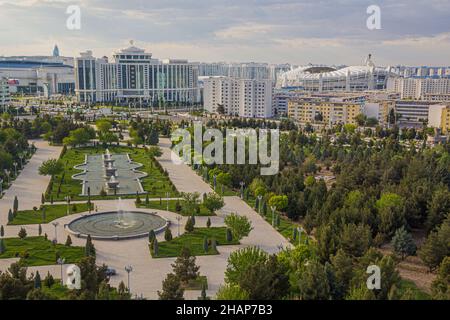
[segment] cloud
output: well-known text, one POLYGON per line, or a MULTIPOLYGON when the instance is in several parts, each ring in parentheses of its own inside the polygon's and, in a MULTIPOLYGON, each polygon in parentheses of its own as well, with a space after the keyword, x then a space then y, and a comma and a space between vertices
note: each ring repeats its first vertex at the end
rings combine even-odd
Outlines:
POLYGON ((313 60, 317 63, 351 64, 359 62, 369 52, 373 52, 378 63, 389 64, 409 63, 414 64, 448 64, 447 58, 450 54, 449 38, 450 22, 450 0, 377 0, 382 16, 382 30, 369 31, 366 27, 367 8, 374 0, 322 0, 318 1, 296 0, 61 0, 0 0, 0 20, 5 28, 0 28, 0 55, 44 54, 49 53, 56 42, 64 55, 73 55, 90 48, 97 56, 110 55, 113 50, 125 46, 132 37, 141 46, 153 52, 156 57, 174 57, 208 61, 220 60, 243 61, 291 62, 299 64, 313 60), (82 30, 70 31, 65 28, 66 19, 65 8, 70 4, 79 4, 82 11, 82 30))

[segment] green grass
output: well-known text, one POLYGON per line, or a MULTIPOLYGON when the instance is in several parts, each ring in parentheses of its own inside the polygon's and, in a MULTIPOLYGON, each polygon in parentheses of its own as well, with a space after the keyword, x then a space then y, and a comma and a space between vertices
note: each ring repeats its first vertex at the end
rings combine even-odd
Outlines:
MULTIPOLYGON (((81 181, 72 179, 72 175, 83 172, 74 168, 74 166, 84 163, 86 154, 103 154, 106 149, 100 146, 98 147, 92 147, 68 149, 66 153, 60 158, 64 166, 64 180, 61 184, 60 192, 58 194, 58 189, 63 173, 56 175, 49 191, 46 196, 47 202, 52 196, 54 201, 63 201, 67 195, 71 195, 73 200, 83 200, 87 198, 80 195, 82 191, 81 181)), ((139 170, 149 175, 141 181, 145 191, 148 192, 151 198, 166 197, 166 192, 169 192, 170 197, 178 196, 178 192, 169 179, 159 167, 154 159, 149 158, 144 149, 120 146, 112 146, 108 148, 111 153, 128 153, 133 161, 144 164, 139 170)), ((118 196, 92 196, 91 199, 116 199, 118 196)), ((121 198, 132 198, 136 195, 129 195, 121 198)))
MULTIPOLYGON (((148 204, 145 204, 145 198, 144 200, 141 196, 142 203, 139 205, 135 205, 139 208, 157 209, 160 210, 167 210, 167 201, 163 199, 161 205, 159 201, 151 201, 150 200, 148 204)), ((182 210, 183 211, 177 212, 176 210, 176 206, 177 200, 169 200, 169 211, 185 216, 190 216, 193 214, 191 213, 187 213, 182 210)), ((201 204, 200 205, 200 212, 198 213, 195 212, 194 216, 212 216, 212 215, 208 209, 201 204)), ((179 201, 182 208, 183 206, 184 200, 179 201)))
POLYGON ((400 284, 397 290, 398 290, 399 297, 400 296, 408 290, 410 290, 413 292, 414 300, 431 300, 431 299, 430 295, 419 288, 418 288, 414 282, 409 280, 403 279, 401 279, 400 284))
POLYGON ((51 241, 47 240, 43 237, 28 237, 24 239, 16 238, 5 238, 4 240, 6 251, 0 255, 0 259, 11 258, 21 258, 21 263, 26 266, 37 266, 52 265, 56 264, 56 252, 59 252, 60 256, 65 259, 65 263, 78 263, 84 256, 84 247, 70 247, 60 244, 53 245, 51 241), (26 252, 29 257, 23 257, 26 252))
POLYGON ((203 246, 205 236, 209 239, 216 239, 217 243, 217 246, 224 245, 236 245, 240 242, 235 240, 228 242, 226 240, 226 227, 212 227, 210 228, 195 228, 193 232, 183 234, 179 237, 174 238, 173 240, 168 242, 166 241, 158 243, 159 252, 157 257, 151 252, 152 256, 156 258, 178 257, 183 247, 188 247, 190 250, 192 255, 196 256, 209 255, 216 255, 220 253, 216 250, 212 250, 211 245, 206 253, 203 246))
MULTIPOLYGON (((44 205, 45 209, 46 209, 45 213, 46 217, 45 221, 43 220, 42 211, 43 210, 39 209, 37 211, 31 210, 18 211, 16 217, 7 225, 22 225, 43 224, 48 223, 55 220, 67 215, 67 204, 59 204, 57 205, 44 205)), ((84 212, 89 211, 88 203, 78 203, 76 204, 70 204, 70 214, 75 214, 84 212)), ((92 208, 94 208, 94 204, 92 202, 92 208)))

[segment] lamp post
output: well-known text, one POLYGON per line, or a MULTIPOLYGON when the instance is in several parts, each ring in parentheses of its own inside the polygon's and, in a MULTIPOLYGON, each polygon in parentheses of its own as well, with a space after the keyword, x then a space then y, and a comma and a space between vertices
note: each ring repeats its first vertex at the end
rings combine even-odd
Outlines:
POLYGON ((182 217, 181 216, 177 216, 176 219, 178 222, 178 238, 180 235, 180 224, 182 217))
POLYGON ((217 179, 217 175, 214 175, 213 178, 213 182, 214 192, 216 189, 217 179))
POLYGON ((4 183, 3 179, 0 178, 0 198, 3 194, 3 181, 4 183))
POLYGON ((274 220, 275 214, 276 213, 274 213, 276 209, 276 208, 275 206, 271 206, 272 214, 272 224, 273 228, 275 224, 275 218, 274 220))
POLYGON ((263 195, 259 195, 257 196, 258 200, 258 213, 261 214, 261 201, 263 197, 261 196, 263 195))
POLYGON ((66 215, 70 215, 70 196, 66 196, 65 199, 67 203, 67 208, 66 215))
POLYGON ((245 182, 241 181, 240 183, 241 189, 241 199, 244 199, 244 190, 245 182))
POLYGON ((63 258, 59 258, 58 257, 57 262, 60 266, 61 278, 61 283, 62 287, 64 285, 63 276, 63 266, 65 262, 65 259, 63 258))
POLYGON ((125 271, 127 272, 128 282, 128 292, 131 293, 130 286, 130 274, 133 270, 133 267, 130 265, 126 266, 125 267, 125 271))
POLYGON ((15 169, 15 177, 17 177, 17 169, 18 163, 16 162, 14 162, 13 165, 15 169))
POLYGON ((166 211, 169 211, 169 200, 170 192, 166 192, 166 211))
POLYGON ((52 225, 54 226, 55 230, 55 239, 54 239, 57 244, 57 228, 59 224, 58 222, 53 222, 52 225))

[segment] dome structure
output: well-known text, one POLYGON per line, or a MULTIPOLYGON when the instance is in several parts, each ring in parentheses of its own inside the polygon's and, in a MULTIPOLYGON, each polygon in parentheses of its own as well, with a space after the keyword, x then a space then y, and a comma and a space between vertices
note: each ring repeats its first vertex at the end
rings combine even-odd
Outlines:
POLYGON ((390 68, 376 67, 372 60, 372 56, 370 54, 364 63, 366 65, 335 68, 331 66, 319 65, 314 65, 302 66, 290 71, 281 74, 277 83, 277 88, 292 89, 297 89, 314 92, 333 91, 353 91, 376 90, 381 90, 386 88, 387 80, 391 73, 390 68))

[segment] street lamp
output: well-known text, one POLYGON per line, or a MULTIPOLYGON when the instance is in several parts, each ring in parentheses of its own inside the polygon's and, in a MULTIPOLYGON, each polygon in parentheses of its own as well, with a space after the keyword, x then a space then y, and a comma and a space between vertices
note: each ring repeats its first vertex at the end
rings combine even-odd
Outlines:
POLYGON ((261 196, 263 195, 259 195, 257 196, 258 200, 258 213, 261 214, 261 201, 263 197, 261 196))
POLYGON ((180 235, 180 222, 182 218, 181 216, 177 216, 176 219, 178 222, 178 238, 180 235))
POLYGON ((133 267, 130 265, 126 266, 125 267, 125 271, 127 272, 128 276, 128 292, 131 293, 130 286, 130 274, 133 270, 133 267))
POLYGON ((217 179, 217 175, 215 175, 213 176, 213 180, 214 192, 216 189, 217 179))
POLYGON ((244 199, 244 190, 245 182, 241 181, 240 183, 241 189, 241 199, 244 199))
POLYGON ((16 162, 14 162, 13 165, 15 169, 15 177, 17 177, 17 169, 18 163, 16 162))
POLYGON ((4 172, 7 177, 8 181, 8 186, 10 183, 10 171, 6 169, 4 169, 4 172))
POLYGON ((67 202, 67 210, 66 215, 70 215, 70 196, 66 196, 65 199, 67 202))
POLYGON ((274 213, 276 209, 276 208, 275 206, 271 206, 272 214, 272 224, 273 228, 275 224, 275 218, 274 220, 275 214, 276 213, 274 213))
POLYGON ((52 225, 54 226, 55 230, 55 242, 57 242, 57 228, 59 224, 58 222, 53 222, 52 225))
POLYGON ((65 259, 63 258, 59 258, 58 257, 57 262, 60 266, 61 278, 61 283, 62 287, 64 285, 63 276, 63 266, 65 262, 65 259))

